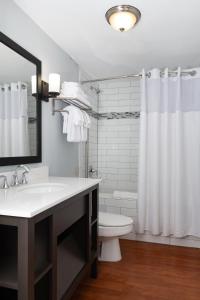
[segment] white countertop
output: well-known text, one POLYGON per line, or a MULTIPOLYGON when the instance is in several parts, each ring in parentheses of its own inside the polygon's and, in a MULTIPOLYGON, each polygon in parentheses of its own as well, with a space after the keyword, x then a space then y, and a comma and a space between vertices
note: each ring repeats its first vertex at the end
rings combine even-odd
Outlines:
POLYGON ((56 205, 93 186, 101 182, 101 179, 78 178, 58 177, 48 177, 47 179, 35 181, 34 184, 42 184, 51 183, 62 184, 64 188, 62 190, 49 193, 37 193, 31 194, 22 192, 20 190, 32 185, 21 185, 17 187, 12 187, 6 190, 0 189, 0 215, 9 216, 30 218, 56 205))

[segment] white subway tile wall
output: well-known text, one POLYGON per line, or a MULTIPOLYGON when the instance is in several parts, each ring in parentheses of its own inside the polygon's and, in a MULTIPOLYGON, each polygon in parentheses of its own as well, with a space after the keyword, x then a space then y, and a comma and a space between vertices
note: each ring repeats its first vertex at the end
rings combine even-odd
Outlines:
MULTIPOLYGON (((128 191, 137 192, 138 176, 138 156, 139 134, 139 119, 129 118, 125 119, 103 119, 98 121, 98 168, 99 174, 102 178, 102 182, 100 186, 100 208, 104 211, 123 214, 134 218, 137 214, 137 204, 135 199, 129 200, 118 200, 114 199, 112 194, 114 190, 128 191)), ((100 83, 99 87, 101 91, 99 99, 99 113, 120 112, 136 112, 140 111, 140 84, 139 80, 131 79, 125 79, 121 80, 114 80, 100 83)))
POLYGON ((89 131, 89 147, 88 152, 89 150, 88 157, 88 164, 89 168, 91 166, 93 169, 98 171, 98 120, 92 117, 91 118, 91 127, 89 131))
MULTIPOLYGON (((97 119, 91 117, 91 126, 89 130, 88 143, 88 144, 84 143, 80 143, 79 146, 79 177, 85 177, 87 173, 86 166, 86 160, 88 160, 88 166, 92 166, 93 169, 98 170, 98 157, 97 146, 98 128, 98 124, 97 119), (87 153, 87 146, 88 148, 88 156, 87 153)), ((84 84, 82 85, 83 89, 88 96, 93 109, 96 113, 98 110, 98 95, 93 88, 91 90, 91 86, 95 88, 99 88, 97 84, 84 84)), ((87 75, 82 70, 80 73, 80 80, 87 80, 89 79, 87 75)))
POLYGON ((100 198, 99 202, 100 210, 106 212, 117 213, 129 216, 134 218, 135 217, 137 216, 137 199, 114 199, 113 194, 109 193, 100 193, 100 198))
POLYGON ((101 191, 104 192, 111 192, 111 193, 115 190, 133 191, 137 191, 138 171, 138 154, 139 132, 139 119, 115 119, 111 120, 98 120, 98 168, 99 174, 102 178, 101 191))
POLYGON ((79 144, 79 177, 83 178, 86 177, 86 168, 85 170, 86 166, 86 143, 84 142, 80 143, 79 144))
POLYGON ((139 80, 133 79, 124 79, 122 80, 116 80, 103 82, 99 84, 99 87, 101 91, 100 95, 99 104, 99 113, 112 112, 129 112, 140 111, 140 84, 139 80))

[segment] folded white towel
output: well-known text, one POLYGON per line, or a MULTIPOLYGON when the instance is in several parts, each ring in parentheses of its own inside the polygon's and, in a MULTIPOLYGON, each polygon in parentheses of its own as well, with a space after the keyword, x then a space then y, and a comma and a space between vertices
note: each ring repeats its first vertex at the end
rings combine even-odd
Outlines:
POLYGON ((61 89, 63 94, 67 94, 72 92, 76 92, 77 93, 82 94, 84 95, 85 93, 83 89, 83 87, 80 83, 76 82, 64 82, 62 83, 62 87, 61 89))
POLYGON ((63 112, 62 111, 63 119, 63 133, 67 133, 67 141, 72 142, 79 142, 82 140, 81 129, 82 125, 83 127, 83 119, 81 111, 77 108, 71 105, 72 106, 68 106, 63 109, 67 113, 63 112))
POLYGON ((114 191, 113 194, 113 198, 116 199, 120 199, 118 200, 123 199, 125 199, 130 200, 128 199, 132 200, 130 199, 136 199, 138 198, 138 194, 133 192, 121 191, 114 191))
POLYGON ((72 82, 66 81, 61 84, 67 86, 71 87, 72 85, 72 87, 76 86, 80 86, 80 83, 78 82, 72 82))
MULTIPOLYGON (((88 97, 83 90, 81 84, 80 84, 76 82, 63 82, 61 92, 61 96, 69 98, 75 98, 79 100, 84 104, 87 105, 84 107, 91 107, 91 105, 88 99, 88 97)), ((80 102, 76 100, 73 101, 79 104, 80 104, 80 102)))

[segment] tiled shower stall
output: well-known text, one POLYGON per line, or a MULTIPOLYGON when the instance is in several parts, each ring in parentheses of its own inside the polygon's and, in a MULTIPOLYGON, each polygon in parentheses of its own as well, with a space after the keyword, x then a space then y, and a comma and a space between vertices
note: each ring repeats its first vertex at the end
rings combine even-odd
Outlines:
MULTIPOLYGON (((93 85, 93 86, 101 91, 97 94, 95 90, 91 89, 91 84, 85 84, 84 88, 88 94, 94 109, 99 115, 91 117, 92 124, 89 133, 89 139, 87 144, 84 143, 79 146, 79 174, 82 178, 88 175, 87 171, 88 167, 98 171, 92 175, 103 178, 100 187, 100 210, 102 211, 126 215, 132 217, 136 225, 137 209, 137 195, 133 195, 137 192, 138 179, 139 149, 140 105, 140 83, 139 79, 124 79, 120 80, 110 80, 93 85), (114 191, 122 191, 127 193, 123 198, 114 197, 114 191)), ((126 237, 130 239, 182 246, 196 247, 200 248, 200 239, 191 236, 180 239, 172 236, 166 237, 158 236, 154 236, 147 232, 142 235, 136 235, 134 229, 133 232, 126 237)))
MULTIPOLYGON (((90 100, 93 105, 94 110, 98 113, 98 117, 91 117, 92 123, 89 132, 89 139, 88 144, 80 144, 80 151, 79 159, 80 171, 80 176, 87 175, 86 169, 87 165, 97 172, 98 177, 102 177, 102 182, 100 185, 100 210, 115 213, 123 214, 128 216, 135 217, 137 212, 137 202, 136 197, 132 198, 129 193, 127 198, 117 199, 113 196, 114 191, 121 191, 137 193, 138 171, 138 156, 139 134, 140 89, 140 82, 136 79, 124 79, 120 80, 111 80, 100 83, 94 87, 99 88, 100 92, 98 95, 95 90, 91 90, 91 84, 85 84, 84 87, 89 95, 90 100)), ((92 176, 91 172, 89 175, 92 176)))

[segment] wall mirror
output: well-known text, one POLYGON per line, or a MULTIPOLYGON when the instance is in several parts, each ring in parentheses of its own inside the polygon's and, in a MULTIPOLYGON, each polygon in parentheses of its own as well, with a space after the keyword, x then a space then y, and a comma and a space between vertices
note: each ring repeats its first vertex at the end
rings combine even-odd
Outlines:
POLYGON ((32 163, 41 162, 41 102, 39 99, 41 84, 41 62, 34 56, 12 40, 2 33, 0 31, 0 166, 11 165, 24 163, 32 163), (36 79, 36 93, 32 96, 31 85, 32 78, 36 79))

